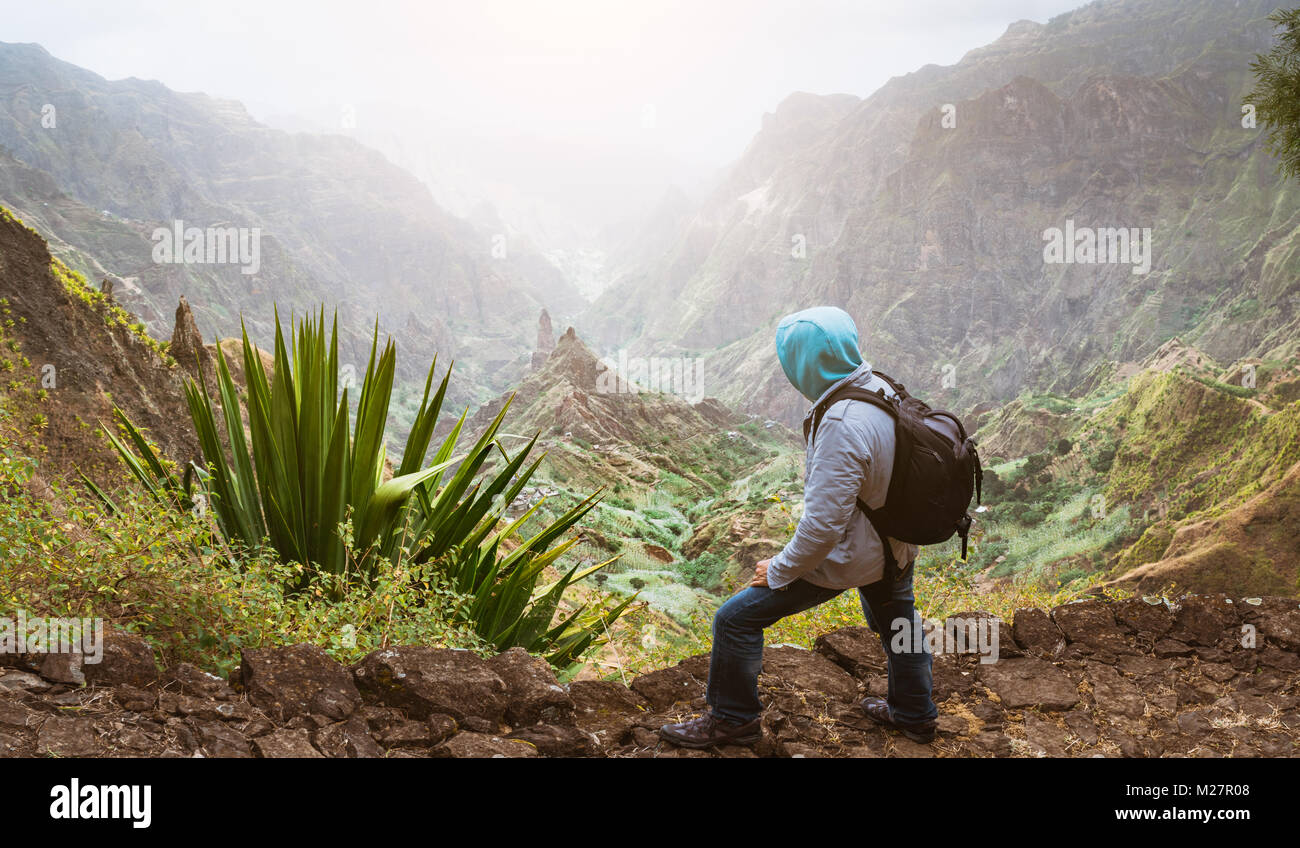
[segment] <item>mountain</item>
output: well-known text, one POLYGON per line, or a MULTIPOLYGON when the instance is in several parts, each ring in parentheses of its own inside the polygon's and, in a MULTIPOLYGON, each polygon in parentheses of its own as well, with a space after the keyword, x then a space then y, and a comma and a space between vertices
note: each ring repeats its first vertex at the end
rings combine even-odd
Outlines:
POLYGON ((891 81, 867 98, 793 94, 770 115, 728 177, 698 209, 673 247, 657 261, 607 290, 578 322, 600 350, 626 347, 636 353, 703 353, 710 374, 727 375, 709 391, 748 410, 793 424, 802 407, 788 392, 770 347, 774 323, 781 314, 821 302, 842 306, 857 318, 868 358, 923 395, 960 410, 1012 399, 1023 391, 1086 392, 1109 363, 1143 360, 1175 334, 1225 362, 1249 355, 1286 357, 1300 340, 1299 194, 1276 175, 1257 128, 1243 126, 1242 99, 1252 84, 1248 63, 1272 42, 1268 0, 1102 0, 1041 24, 1017 22, 997 41, 948 67, 927 66, 891 81), (1149 228, 1149 269, 1135 252, 1105 265, 1049 262, 1045 233, 1149 228))
POLYGON ((0 199, 67 254, 69 265, 96 279, 109 273, 127 282, 120 297, 160 335, 168 327, 171 305, 185 294, 208 337, 237 335, 242 314, 256 339, 267 340, 274 303, 285 313, 327 304, 339 307, 346 351, 363 368, 374 318, 410 352, 400 364, 420 376, 435 350, 461 360, 462 382, 482 396, 522 372, 531 340, 521 331, 542 306, 563 317, 579 309, 584 301, 550 262, 527 246, 454 217, 436 205, 425 186, 379 154, 344 136, 278 132, 254 122, 239 103, 171 91, 160 83, 135 79, 110 81, 52 57, 38 45, 0 44, 0 199), (250 248, 235 261, 158 261, 159 235, 179 228, 188 244, 190 227, 210 240, 214 229, 235 228, 250 248))
POLYGON ((1059 586, 1084 575, 1102 575, 1104 585, 1162 595, 1181 590, 1259 595, 1300 593, 1300 536, 1296 536, 1300 482, 1300 367, 1296 361, 1247 359, 1226 366, 1175 337, 1139 366, 1121 368, 1084 397, 1027 394, 983 418, 978 434, 985 463, 984 512, 977 516, 977 540, 971 560, 989 589, 1026 581, 1059 586))

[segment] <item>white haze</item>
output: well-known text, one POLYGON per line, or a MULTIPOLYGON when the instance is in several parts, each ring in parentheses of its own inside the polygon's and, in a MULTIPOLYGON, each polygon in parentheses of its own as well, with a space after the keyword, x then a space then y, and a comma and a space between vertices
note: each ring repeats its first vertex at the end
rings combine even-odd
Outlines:
POLYGON ((258 119, 283 128, 346 132, 378 148, 426 180, 441 204, 465 216, 487 200, 510 227, 565 249, 581 246, 603 224, 641 214, 672 185, 697 192, 740 155, 763 117, 793 91, 868 95, 890 78, 931 63, 951 64, 969 50, 995 40, 1013 20, 1044 20, 1080 4, 1077 0, 907 0, 903 2, 845 2, 841 0, 653 0, 637 4, 619 0, 476 0, 456 3, 336 0, 199 3, 129 0, 98 4, 60 0, 3 0, 0 41, 37 41, 55 56, 108 77, 157 79, 172 88, 243 101, 258 119))

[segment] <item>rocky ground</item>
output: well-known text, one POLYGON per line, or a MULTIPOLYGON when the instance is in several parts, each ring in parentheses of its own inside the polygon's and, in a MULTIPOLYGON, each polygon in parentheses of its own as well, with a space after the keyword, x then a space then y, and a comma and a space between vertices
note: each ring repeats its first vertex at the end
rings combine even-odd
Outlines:
POLYGON ((1051 610, 1019 610, 1012 623, 1000 622, 1000 660, 982 665, 974 655, 946 654, 935 658, 935 696, 940 705, 939 734, 932 745, 919 745, 869 722, 856 705, 863 694, 884 694, 884 655, 876 637, 864 628, 844 628, 819 637, 814 652, 786 646, 767 649, 761 686, 767 706, 764 739, 757 747, 685 752, 657 739, 658 726, 700 711, 709 658, 701 655, 629 681, 578 681, 562 687, 544 662, 516 649, 487 660, 466 652, 424 647, 397 647, 372 653, 349 669, 308 644, 246 652, 229 682, 185 664, 159 672, 148 644, 128 634, 110 633, 102 663, 84 665, 78 655, 0 656, 0 755, 84 757, 534 757, 541 756, 706 757, 801 756, 805 757, 1296 756, 1300 727, 1300 603, 1285 598, 1241 599, 1201 595, 1166 602, 1085 600, 1051 610))

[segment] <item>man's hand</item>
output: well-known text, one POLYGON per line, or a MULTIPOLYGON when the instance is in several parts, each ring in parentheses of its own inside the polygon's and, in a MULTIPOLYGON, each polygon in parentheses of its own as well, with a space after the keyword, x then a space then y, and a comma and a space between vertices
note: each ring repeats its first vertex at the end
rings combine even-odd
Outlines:
POLYGON ((750 584, 751 587, 768 587, 767 576, 767 572, 771 562, 770 558, 758 562, 755 566, 755 570, 753 578, 750 584))

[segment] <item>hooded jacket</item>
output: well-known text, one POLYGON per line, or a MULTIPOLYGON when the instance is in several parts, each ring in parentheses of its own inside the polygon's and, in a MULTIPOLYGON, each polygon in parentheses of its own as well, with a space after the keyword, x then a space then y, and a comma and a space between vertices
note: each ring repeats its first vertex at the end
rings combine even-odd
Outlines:
MULTIPOLYGON (((778 590, 801 578, 826 589, 849 589, 876 582, 883 576, 885 561, 881 539, 855 502, 860 498, 873 509, 884 505, 892 469, 895 446, 894 422, 887 412, 864 402, 840 400, 828 408, 806 451, 803 515, 790 542, 772 560, 767 575, 768 586, 778 590)), ((872 391, 884 388, 887 394, 894 394, 886 382, 875 376, 859 351, 857 330, 849 314, 832 307, 819 307, 790 315, 779 323, 776 334, 777 355, 790 382, 813 403, 808 418, 819 401, 846 383, 872 391)), ((915 560, 917 547, 890 539, 898 563, 903 566, 915 560)))

